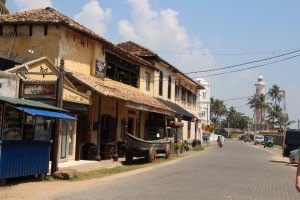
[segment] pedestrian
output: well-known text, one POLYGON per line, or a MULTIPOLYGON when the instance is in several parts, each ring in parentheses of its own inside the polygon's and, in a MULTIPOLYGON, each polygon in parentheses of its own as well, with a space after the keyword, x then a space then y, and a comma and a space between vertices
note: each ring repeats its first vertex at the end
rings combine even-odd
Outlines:
MULTIPOLYGON (((299 159, 297 168, 296 177, 296 181, 295 185, 298 192, 300 192, 300 159, 299 159)), ((299 147, 298 154, 299 156, 300 154, 300 149, 299 147)))

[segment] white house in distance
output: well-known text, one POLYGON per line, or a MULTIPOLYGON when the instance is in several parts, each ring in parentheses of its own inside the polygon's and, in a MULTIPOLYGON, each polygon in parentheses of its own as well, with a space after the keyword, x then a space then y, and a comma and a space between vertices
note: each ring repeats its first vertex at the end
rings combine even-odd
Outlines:
POLYGON ((197 99, 198 109, 199 107, 198 114, 200 115, 198 115, 201 120, 201 122, 207 124, 205 125, 209 125, 210 123, 210 103, 211 91, 210 93, 211 87, 210 82, 205 80, 202 78, 198 78, 194 80, 206 88, 202 90, 198 90, 197 99))

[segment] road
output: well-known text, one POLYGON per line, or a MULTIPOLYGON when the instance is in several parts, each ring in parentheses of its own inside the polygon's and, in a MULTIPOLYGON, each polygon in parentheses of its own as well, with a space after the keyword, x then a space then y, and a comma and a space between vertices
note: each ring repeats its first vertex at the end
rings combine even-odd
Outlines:
MULTIPOLYGON (((153 199, 162 200, 190 199, 217 200, 229 199, 248 200, 283 200, 293 200, 300 199, 300 194, 296 192, 294 185, 295 179, 296 167, 287 163, 288 159, 281 157, 281 149, 276 149, 264 148, 261 146, 254 146, 253 143, 246 143, 239 141, 227 140, 223 148, 219 148, 216 144, 212 144, 209 149, 186 157, 151 167, 137 170, 130 172, 101 179, 95 179, 87 181, 72 182, 37 183, 31 189, 32 197, 28 198, 28 194, 23 193, 22 199, 88 199, 114 200, 112 199, 132 200, 136 199, 143 200, 153 199), (43 196, 38 194, 43 190, 43 196), (48 189, 50 184, 53 189, 48 189)), ((1 196, 1 189, 0 194, 1 199, 20 198, 22 196, 1 196)))

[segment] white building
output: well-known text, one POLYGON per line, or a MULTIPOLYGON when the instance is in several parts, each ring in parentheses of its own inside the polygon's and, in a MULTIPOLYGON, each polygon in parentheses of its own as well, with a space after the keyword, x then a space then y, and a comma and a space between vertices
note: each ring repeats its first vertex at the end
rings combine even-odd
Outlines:
POLYGON ((205 89, 199 90, 198 89, 197 100, 198 108, 199 108, 198 112, 198 116, 201 120, 201 122, 206 124, 206 125, 210 124, 210 107, 211 87, 210 82, 205 80, 202 78, 197 78, 195 81, 205 87, 205 89))

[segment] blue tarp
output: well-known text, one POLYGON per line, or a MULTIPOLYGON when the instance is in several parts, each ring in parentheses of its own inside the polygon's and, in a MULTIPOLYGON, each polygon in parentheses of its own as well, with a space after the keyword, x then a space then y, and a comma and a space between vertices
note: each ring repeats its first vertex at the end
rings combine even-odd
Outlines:
POLYGON ((46 116, 56 118, 68 119, 73 120, 77 120, 77 119, 73 117, 63 113, 52 111, 43 110, 30 108, 20 107, 17 108, 21 110, 22 110, 28 113, 33 115, 46 116))

